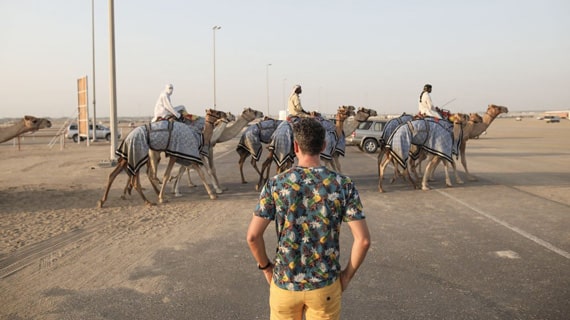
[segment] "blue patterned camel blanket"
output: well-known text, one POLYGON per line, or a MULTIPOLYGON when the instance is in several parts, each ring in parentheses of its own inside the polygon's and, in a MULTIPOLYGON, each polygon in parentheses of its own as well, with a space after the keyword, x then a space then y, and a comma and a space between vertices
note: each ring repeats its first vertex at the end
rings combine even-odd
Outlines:
MULTIPOLYGON (((293 133, 292 128, 289 121, 282 121, 275 130, 271 137, 271 141, 268 147, 268 149, 273 151, 273 159, 276 163, 278 167, 282 167, 286 162, 293 162, 295 158, 293 147, 293 133)), ((291 122, 295 123, 299 118, 295 117, 291 117, 291 122)))
POLYGON ((142 167, 148 162, 149 156, 148 136, 148 132, 144 126, 139 126, 130 132, 115 151, 115 154, 120 158, 127 160, 127 173, 132 176, 137 174, 142 167))
POLYGON ((331 160, 336 148, 339 141, 340 140, 336 132, 336 127, 334 122, 330 120, 324 118, 320 116, 315 116, 315 119, 319 121, 326 131, 325 138, 326 145, 324 150, 320 154, 321 159, 331 160))
POLYGON ((249 126, 242 135, 238 144, 236 148, 238 150, 240 149, 250 153, 253 159, 259 162, 262 152, 262 143, 267 144, 271 142, 271 138, 277 127, 281 124, 282 120, 269 119, 260 122, 254 125, 249 126))
POLYGON ((203 165, 200 155, 203 153, 203 141, 203 137, 202 133, 195 130, 190 126, 180 122, 174 121, 158 121, 135 128, 122 142, 115 152, 116 155, 127 160, 127 171, 132 175, 136 174, 140 169, 148 160, 148 155, 149 149, 160 151, 164 151, 167 156, 173 156, 177 158, 177 163, 188 166, 193 163, 203 165))
POLYGON ((407 166, 407 162, 411 146, 413 144, 418 146, 429 153, 439 156, 452 163, 452 154, 457 153, 458 148, 460 141, 454 141, 453 134, 453 123, 446 121, 435 121, 429 118, 415 120, 409 121, 398 127, 396 129, 389 138, 386 146, 390 153, 401 166, 405 169, 407 166))
POLYGON ((392 119, 387 122, 386 123, 382 131, 382 135, 380 139, 380 144, 385 146, 387 142, 392 133, 396 130, 396 128, 402 124, 412 120, 414 116, 403 113, 401 116, 392 119))

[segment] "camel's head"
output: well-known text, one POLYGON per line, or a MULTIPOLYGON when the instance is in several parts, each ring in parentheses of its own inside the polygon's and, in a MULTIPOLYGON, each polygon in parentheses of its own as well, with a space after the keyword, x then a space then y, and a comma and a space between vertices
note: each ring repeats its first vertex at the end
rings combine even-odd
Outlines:
POLYGON ((236 120, 236 116, 230 112, 228 112, 227 115, 227 120, 228 122, 232 122, 236 120))
POLYGON ((42 118, 37 118, 33 116, 27 115, 25 116, 24 117, 24 121, 25 127, 32 131, 33 131, 45 128, 49 128, 53 125, 52 124, 48 119, 42 118))
POLYGON ((339 108, 339 109, 335 116, 335 120, 336 120, 338 124, 338 122, 342 122, 348 118, 348 114, 339 108))
POLYGON ((206 109, 206 121, 212 124, 216 123, 219 120, 223 120, 227 119, 227 113, 219 110, 211 109, 206 109))
POLYGON ((373 116, 377 116, 377 112, 374 110, 361 107, 362 108, 359 108, 355 115, 355 117, 356 121, 360 122, 365 121, 370 117, 373 116))
POLYGON ((352 106, 339 106, 337 110, 337 115, 341 114, 347 117, 355 115, 355 108, 352 106))
POLYGON ((508 108, 503 106, 498 106, 493 104, 489 104, 488 108, 486 113, 492 117, 494 118, 498 116, 499 114, 504 113, 508 113, 508 108))
POLYGON ((475 113, 470 113, 468 120, 468 121, 477 124, 475 123, 479 123, 483 122, 483 119, 479 114, 475 113))
POLYGON ((455 124, 459 124, 466 123, 468 120, 469 116, 465 114, 459 113, 454 113, 456 114, 451 114, 448 119, 449 119, 449 121, 455 124))
POLYGON ((362 108, 359 108, 357 113, 362 113, 366 115, 368 115, 368 117, 376 116, 378 115, 376 111, 375 110, 361 107, 362 108))
POLYGON ((247 107, 248 108, 244 108, 243 113, 242 111, 241 117, 245 119, 245 120, 249 122, 254 120, 255 119, 259 118, 263 118, 264 115, 263 112, 247 107))

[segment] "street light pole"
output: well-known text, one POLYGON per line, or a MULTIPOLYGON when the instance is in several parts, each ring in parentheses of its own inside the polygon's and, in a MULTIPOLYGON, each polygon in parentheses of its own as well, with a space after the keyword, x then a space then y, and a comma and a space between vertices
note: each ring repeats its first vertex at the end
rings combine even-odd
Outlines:
POLYGON ((92 0, 91 4, 92 6, 92 79, 93 85, 92 83, 93 93, 93 114, 92 121, 93 125, 92 136, 92 140, 95 141, 97 140, 96 135, 97 128, 96 123, 96 94, 95 87, 96 89, 95 72, 95 29, 94 6, 94 0, 92 0))
POLYGON ((269 67, 273 64, 267 64, 266 67, 266 81, 267 99, 267 116, 269 116, 269 105, 270 107, 269 100, 269 67))
POLYGON ((216 51, 215 47, 216 49, 215 43, 216 45, 215 38, 216 30, 220 30, 221 26, 216 25, 212 27, 213 33, 213 94, 214 98, 213 105, 214 110, 216 110, 216 51))
POLYGON ((286 83, 287 79, 285 77, 283 80, 282 92, 283 110, 287 110, 287 100, 285 95, 286 91, 286 83))

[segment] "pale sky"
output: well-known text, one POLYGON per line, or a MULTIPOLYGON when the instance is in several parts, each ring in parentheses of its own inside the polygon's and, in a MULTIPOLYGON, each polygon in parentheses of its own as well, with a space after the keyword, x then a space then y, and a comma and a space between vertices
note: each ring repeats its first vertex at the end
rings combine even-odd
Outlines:
MULTIPOLYGON (((333 113, 341 104, 372 108, 381 113, 417 113, 417 100, 425 82, 433 85, 432 100, 438 105, 455 112, 483 112, 490 103, 506 106, 512 111, 569 109, 570 63, 570 0, 517 1, 513 0, 443 1, 265 0, 216 0, 206 1, 176 0, 166 1, 120 0, 114 2, 117 97, 117 112, 119 117, 144 116, 151 118, 157 97, 167 83, 174 83, 173 105, 184 105, 191 113, 202 114, 214 105, 213 25, 222 26, 215 34, 216 62, 216 99, 217 109, 239 114, 244 107, 251 107, 267 113, 267 83, 269 83, 269 111, 276 116, 296 83, 303 86, 302 103, 305 109, 333 113)), ((91 0, 0 0, 0 98, 2 102, 0 117, 21 117, 26 114, 42 117, 74 117, 77 109, 76 79, 89 76, 89 112, 92 112, 93 93, 91 0)), ((108 0, 95 0, 95 96, 98 117, 109 117, 109 57, 108 0)))

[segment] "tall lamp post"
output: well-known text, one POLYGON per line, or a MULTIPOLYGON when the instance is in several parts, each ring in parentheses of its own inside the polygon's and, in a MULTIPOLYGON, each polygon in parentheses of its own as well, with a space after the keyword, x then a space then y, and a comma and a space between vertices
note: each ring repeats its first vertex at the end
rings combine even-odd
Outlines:
POLYGON ((285 77, 283 80, 282 92, 283 110, 287 110, 287 100, 285 95, 286 93, 286 83, 287 79, 285 77))
POLYGON ((94 141, 96 141, 96 133, 97 129, 96 122, 96 112, 95 79, 95 30, 94 7, 94 0, 92 0, 91 4, 92 6, 92 77, 93 85, 92 83, 93 93, 93 119, 92 124, 93 122, 92 139, 94 141))
POLYGON ((215 47, 216 42, 215 40, 216 30, 220 30, 221 26, 216 25, 212 27, 213 33, 213 94, 214 98, 213 105, 214 110, 216 110, 216 48, 215 50, 216 46, 215 47))
POLYGON ((269 116, 269 81, 269 67, 273 64, 267 64, 266 67, 266 81, 267 105, 267 116, 269 116))

